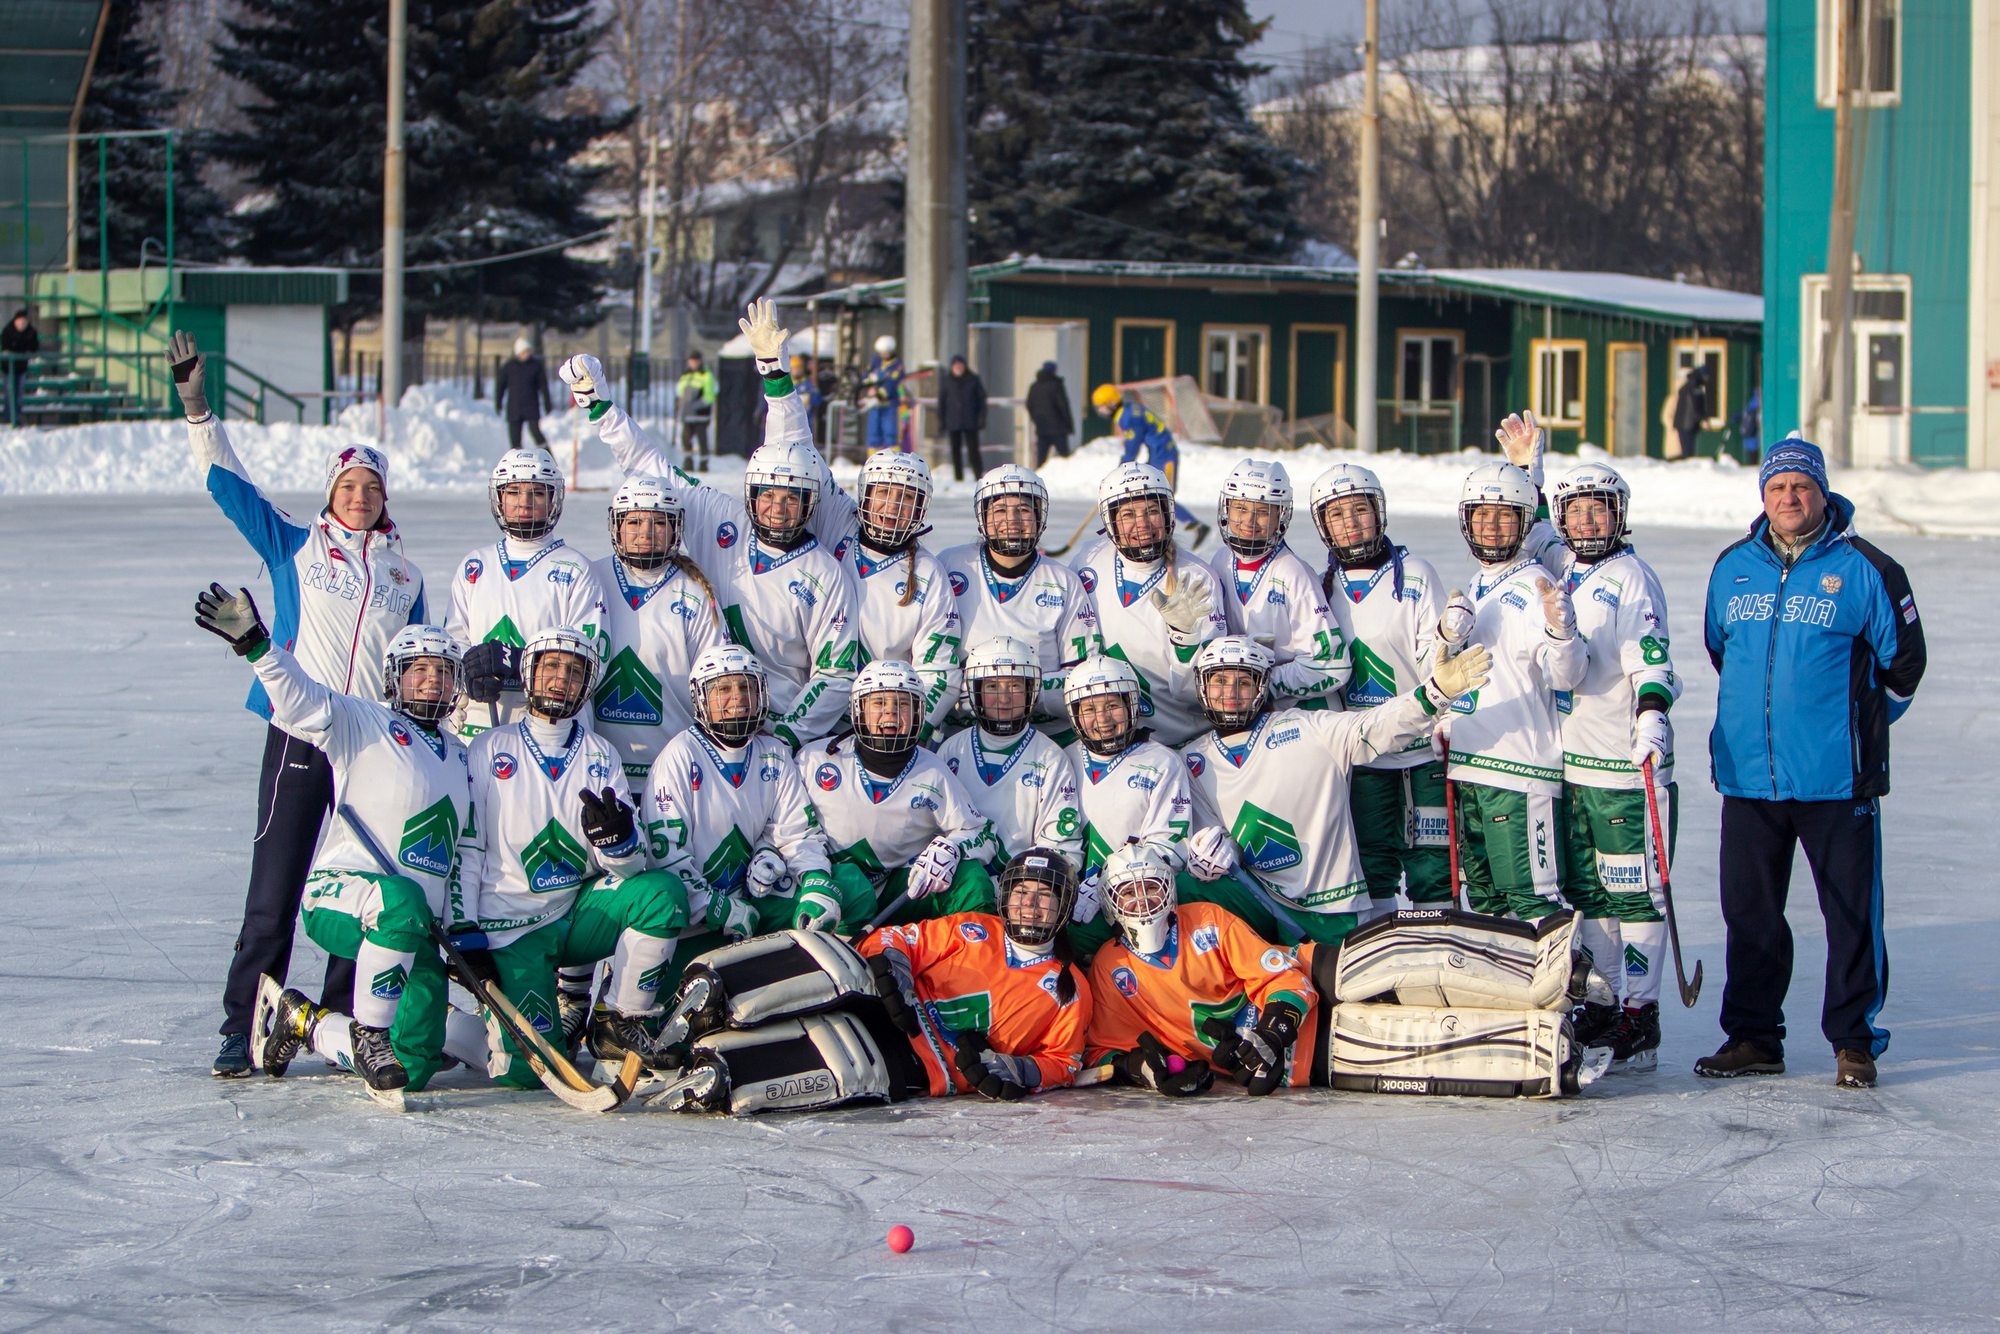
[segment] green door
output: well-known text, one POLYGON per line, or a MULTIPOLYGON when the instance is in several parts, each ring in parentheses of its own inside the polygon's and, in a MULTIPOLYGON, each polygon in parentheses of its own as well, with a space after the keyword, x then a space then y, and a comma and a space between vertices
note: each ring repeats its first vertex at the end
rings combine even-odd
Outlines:
POLYGON ((1169 327, 1164 325, 1124 324, 1119 330, 1119 364, 1116 377, 1120 383, 1162 378, 1171 374, 1166 358, 1169 327))
POLYGON ((1296 359, 1293 367, 1295 419, 1301 419, 1331 414, 1337 409, 1336 390, 1340 377, 1344 343, 1343 333, 1336 330, 1300 330, 1295 333, 1296 359))

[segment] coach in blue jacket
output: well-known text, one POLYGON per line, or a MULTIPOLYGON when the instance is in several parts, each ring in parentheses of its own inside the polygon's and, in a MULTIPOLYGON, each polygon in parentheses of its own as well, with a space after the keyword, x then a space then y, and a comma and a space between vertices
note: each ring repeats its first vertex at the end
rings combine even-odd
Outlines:
POLYGON ((1880 800, 1889 790, 1889 726, 1907 708, 1926 666, 1923 631, 1908 579, 1898 564, 1852 531, 1852 502, 1829 491, 1823 454, 1812 444, 1793 437, 1772 448, 1759 471, 1765 515, 1719 558, 1708 581, 1705 644, 1720 677, 1716 722, 1710 737, 1713 779, 1723 797, 1720 888, 1727 938, 1721 1024, 1728 1038, 1718 1052, 1696 1062, 1696 1074, 1714 1077, 1783 1073, 1783 1003, 1793 969, 1793 943, 1784 912, 1795 847, 1803 848, 1815 881, 1829 941, 1821 1030, 1834 1049, 1840 1087, 1871 1088, 1890 1034, 1875 1023, 1886 997, 1888 966, 1883 935, 1880 800))

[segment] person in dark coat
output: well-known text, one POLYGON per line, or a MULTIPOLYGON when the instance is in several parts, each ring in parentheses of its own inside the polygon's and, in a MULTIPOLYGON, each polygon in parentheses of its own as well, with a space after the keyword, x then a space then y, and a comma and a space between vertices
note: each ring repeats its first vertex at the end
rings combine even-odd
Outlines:
POLYGON ((1690 369, 1678 392, 1673 413, 1673 427, 1678 439, 1679 448, 1672 458, 1691 458, 1696 456, 1696 440, 1704 422, 1712 415, 1712 395, 1711 373, 1706 364, 1698 364, 1690 369))
POLYGON ((1059 375, 1056 361, 1043 362, 1027 395, 1026 406, 1034 437, 1037 469, 1045 463, 1052 449, 1058 456, 1067 457, 1070 451, 1069 438, 1074 428, 1075 418, 1065 384, 1059 375))
POLYGON ((539 424, 541 416, 553 408, 544 364, 526 337, 516 339, 514 346, 515 358, 506 364, 496 378, 496 411, 507 417, 509 449, 520 448, 522 428, 525 424, 536 446, 546 448, 546 441, 539 424))
POLYGON ((8 397, 7 405, 10 423, 19 424, 23 381, 27 373, 29 358, 40 350, 39 335, 26 308, 17 310, 4 330, 0 330, 0 353, 7 354, 8 397))
POLYGON ((987 395, 980 377, 970 370, 964 355, 955 355, 951 360, 948 373, 939 380, 937 393, 941 427, 949 438, 955 480, 964 482, 966 462, 970 458, 975 478, 982 470, 980 438, 986 423, 987 395))

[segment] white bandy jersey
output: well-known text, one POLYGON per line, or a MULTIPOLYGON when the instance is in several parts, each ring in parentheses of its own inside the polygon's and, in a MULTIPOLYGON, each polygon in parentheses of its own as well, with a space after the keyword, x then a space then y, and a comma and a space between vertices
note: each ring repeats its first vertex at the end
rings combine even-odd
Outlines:
POLYGON ((404 875, 422 887, 433 915, 445 916, 462 833, 471 827, 473 809, 465 746, 445 731, 431 732, 381 703, 335 692, 309 677, 297 659, 274 642, 252 666, 273 704, 273 719, 284 731, 321 749, 331 766, 337 803, 349 809, 393 865, 385 869, 342 816, 332 819, 313 859, 312 870, 404 875))
POLYGON ((1178 753, 1155 741, 1139 741, 1111 760, 1090 753, 1080 741, 1064 750, 1077 773, 1079 798, 1085 824, 1084 853, 1086 873, 1101 867, 1108 856, 1132 838, 1144 842, 1178 872, 1185 867, 1184 844, 1192 826, 1193 808, 1189 777, 1178 753))
MULTIPOLYGON (((1628 546, 1592 565, 1569 560, 1565 573, 1578 623, 1578 635, 1588 646, 1588 666, 1579 685, 1557 695, 1566 781, 1581 786, 1636 790, 1644 788, 1644 775, 1631 763, 1632 725, 1640 692, 1655 693, 1671 706, 1682 689, 1670 658, 1665 594, 1654 570, 1628 546)), ((1655 780, 1663 788, 1673 780, 1673 757, 1670 753, 1656 768, 1655 780)))
MULTIPOLYGON (((762 379, 766 406, 764 444, 798 444, 808 447, 819 457, 819 449, 813 435, 809 408, 787 372, 762 379)), ((860 535, 856 500, 832 481, 828 471, 825 485, 809 523, 817 538, 842 558, 860 535)))
POLYGON ((1269 682, 1274 695, 1282 701, 1299 702, 1324 699, 1332 708, 1340 708, 1340 690, 1350 678, 1349 651, 1340 627, 1331 614, 1318 577, 1296 553, 1282 543, 1253 565, 1244 562, 1226 544, 1213 560, 1229 633, 1248 636, 1269 647, 1277 661, 1269 682))
POLYGON ((984 543, 974 542, 946 549, 939 557, 955 595, 967 651, 999 635, 1010 635, 1035 646, 1043 678, 1032 721, 1046 730, 1065 731, 1070 727, 1061 690, 1069 667, 1104 648, 1094 603, 1074 570, 1039 552, 1024 572, 1010 581, 999 578, 986 560, 984 543))
POLYGON ((971 806, 989 821, 1000 846, 997 856, 1003 862, 1036 845, 1060 851, 1080 872, 1082 865, 1083 832, 1076 771, 1067 753, 1042 733, 1030 727, 1013 738, 992 737, 975 726, 954 734, 939 747, 937 754, 959 782, 971 806))
POLYGON ((812 800, 833 859, 857 865, 879 887, 888 872, 907 867, 930 840, 941 835, 957 844, 963 854, 989 865, 999 850, 994 834, 943 761, 935 753, 918 748, 894 780, 882 780, 862 766, 851 737, 810 743, 797 754, 796 767, 812 800))
POLYGON ((826 844, 815 813, 789 751, 774 737, 759 733, 745 747, 721 748, 695 726, 670 737, 655 759, 643 799, 644 834, 653 863, 679 876, 689 896, 690 920, 700 920, 712 894, 741 891, 751 854, 763 848, 779 853, 793 877, 830 868, 826 844))
POLYGON ((1202 642, 1228 632, 1223 592, 1214 570, 1184 547, 1176 545, 1174 558, 1178 581, 1200 580, 1207 584, 1212 602, 1207 624, 1194 647, 1176 647, 1148 595, 1163 584, 1166 562, 1130 562, 1121 557, 1108 538, 1100 538, 1084 551, 1075 564, 1084 589, 1092 595, 1106 652, 1130 663, 1140 677, 1141 693, 1138 724, 1151 727, 1159 741, 1174 748, 1207 731, 1193 661, 1202 642))
POLYGON ((669 739, 693 723, 686 687, 692 663, 706 649, 728 643, 713 603, 702 586, 676 565, 665 566, 661 580, 650 585, 632 581, 616 556, 596 561, 592 567, 607 597, 605 625, 605 666, 593 698, 594 729, 620 751, 628 784, 636 791, 643 787, 655 756, 669 739))
MULTIPOLYGON (((603 634, 607 601, 588 557, 554 537, 535 545, 503 537, 467 553, 454 574, 446 629, 464 648, 494 640, 520 648, 538 632, 572 626, 593 637, 603 634)), ((492 707, 462 699, 452 724, 468 739, 490 726, 514 723, 526 714, 523 691, 508 689, 492 707)))
MULTIPOLYGON (((1443 611, 1445 594, 1436 570, 1429 561, 1409 555, 1404 547, 1392 546, 1389 560, 1376 570, 1345 571, 1335 565, 1328 604, 1346 639, 1352 671, 1342 694, 1348 709, 1372 709, 1421 685, 1431 674, 1437 626, 1443 611)), ((1417 767, 1430 759, 1428 738, 1415 740, 1408 748, 1365 763, 1363 768, 1396 770, 1417 767)))
POLYGON ((1556 695, 1579 684, 1588 665, 1588 650, 1580 634, 1565 642, 1550 638, 1538 588, 1545 582, 1561 588, 1560 577, 1533 560, 1520 560, 1510 565, 1479 572, 1470 591, 1476 608, 1471 641, 1485 646, 1491 657, 1490 679, 1478 690, 1454 702, 1449 723, 1450 779, 1550 797, 1560 796, 1563 768, 1556 695))
POLYGON ((463 899, 461 922, 477 923, 497 948, 512 943, 531 930, 563 916, 583 885, 600 874, 634 875, 648 867, 642 841, 626 856, 612 857, 593 847, 583 833, 581 797, 586 788, 598 793, 608 785, 623 793, 622 763, 615 749, 577 718, 553 725, 558 733, 549 746, 539 745, 526 720, 483 732, 471 742, 469 759, 476 820, 467 834, 460 883, 463 899))
POLYGON ((963 634, 959 611, 939 559, 919 546, 913 547, 916 591, 904 606, 913 561, 908 551, 885 557, 859 540, 847 546, 846 563, 858 593, 860 638, 864 661, 895 659, 910 662, 925 685, 923 722, 933 737, 959 698, 963 634))
POLYGON ((1222 826, 1239 848, 1241 868, 1276 893, 1307 911, 1326 914, 1357 912, 1368 903, 1368 890, 1354 834, 1348 797, 1352 770, 1385 754, 1394 754, 1431 731, 1433 716, 1419 694, 1409 694, 1360 712, 1290 709, 1265 714, 1231 746, 1213 731, 1184 749, 1184 761, 1191 780, 1196 828, 1222 826))

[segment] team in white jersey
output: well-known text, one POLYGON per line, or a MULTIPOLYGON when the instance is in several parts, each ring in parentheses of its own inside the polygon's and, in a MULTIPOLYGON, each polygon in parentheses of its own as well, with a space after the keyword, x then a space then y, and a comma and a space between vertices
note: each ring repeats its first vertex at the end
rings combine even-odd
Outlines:
POLYGON ((1248 637, 1270 649, 1274 662, 1269 688, 1276 700, 1312 707, 1339 707, 1339 692, 1349 679, 1350 662, 1342 630, 1331 614, 1319 578, 1285 542, 1293 511, 1293 493, 1287 470, 1277 461, 1244 459, 1226 477, 1217 505, 1217 527, 1224 544, 1213 560, 1229 633, 1248 637))
POLYGON ((939 756, 958 779, 970 804, 989 821, 1003 862, 1037 845, 1061 853, 1074 869, 1082 866, 1083 829, 1074 766, 1060 746, 1028 723, 1041 683, 1041 665, 1035 649, 1025 641, 1003 634, 976 645, 966 659, 964 692, 974 725, 955 734, 938 747, 939 756))
POLYGON ((963 630, 953 593, 940 559, 921 545, 933 486, 928 468, 919 457, 885 450, 872 455, 863 466, 858 489, 858 535, 846 548, 845 559, 857 591, 861 643, 866 660, 895 659, 911 663, 925 685, 920 739, 928 744, 941 734, 946 715, 958 701, 963 630))

